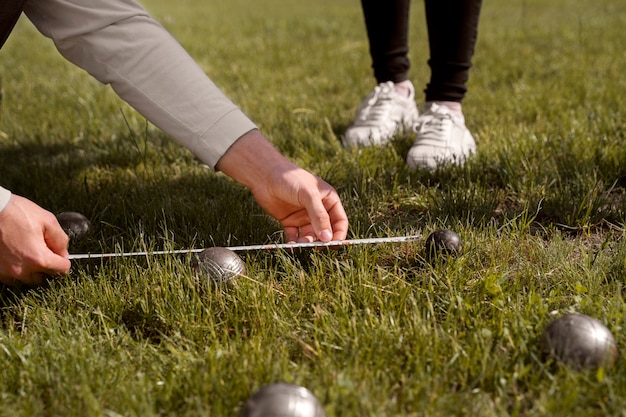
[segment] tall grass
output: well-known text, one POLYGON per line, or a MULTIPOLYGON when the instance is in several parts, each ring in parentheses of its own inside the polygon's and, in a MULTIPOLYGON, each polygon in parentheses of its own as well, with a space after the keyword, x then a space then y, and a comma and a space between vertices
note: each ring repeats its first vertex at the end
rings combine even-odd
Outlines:
MULTIPOLYGON (((413 137, 406 135, 379 149, 343 150, 339 140, 364 95, 374 86, 359 2, 339 0, 300 2, 281 0, 209 2, 145 0, 144 4, 183 44, 217 84, 238 104, 288 157, 337 186, 350 218, 352 237, 426 234, 443 227, 456 230, 464 241, 464 252, 456 258, 427 261, 421 242, 352 247, 295 256, 277 251, 245 254, 248 274, 230 287, 216 288, 198 281, 190 268, 190 256, 159 256, 74 263, 70 275, 39 289, 3 288, 0 297, 0 416, 234 416, 251 392, 270 382, 283 381, 304 385, 317 395, 330 416, 625 416, 626 364, 622 356, 611 370, 578 371, 542 360, 539 342, 543 330, 554 317, 574 311, 592 315, 608 325, 621 349, 624 344, 626 246, 624 239, 626 156, 625 53, 626 5, 617 0, 525 0, 485 2, 465 110, 466 120, 478 143, 479 154, 462 167, 447 167, 434 172, 408 171, 403 162, 413 137)), ((56 213, 72 209, 88 216, 96 227, 89 239, 71 244, 71 252, 186 248, 280 241, 279 226, 261 211, 247 191, 224 176, 207 170, 189 153, 144 120, 111 92, 65 61, 24 18, 0 54, 0 183, 56 213)), ((427 43, 422 2, 412 8, 411 76, 419 91, 429 77, 427 43)))

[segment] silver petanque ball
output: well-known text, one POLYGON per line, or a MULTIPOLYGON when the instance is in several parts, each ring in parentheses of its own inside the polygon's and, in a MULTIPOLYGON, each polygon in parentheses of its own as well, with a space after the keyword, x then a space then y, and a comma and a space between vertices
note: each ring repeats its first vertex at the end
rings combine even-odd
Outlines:
POLYGON ((242 259, 232 250, 222 247, 212 247, 204 250, 198 254, 196 258, 192 262, 192 268, 199 274, 205 275, 212 281, 216 283, 226 283, 241 275, 246 275, 246 266, 242 259))
POLYGON ((310 390, 301 386, 281 382, 264 386, 254 393, 246 402, 242 410, 241 417, 325 417, 325 413, 320 403, 310 390))
POLYGON ((68 211, 59 213, 56 217, 61 227, 70 238, 72 240, 77 240, 82 238, 88 234, 91 230, 91 223, 87 217, 80 213, 68 211))
POLYGON ((542 337, 542 351, 545 357, 556 359, 577 368, 596 368, 601 367, 609 368, 614 364, 618 356, 618 352, 615 340, 609 329, 602 322, 583 314, 574 313, 565 315, 552 321, 545 330, 542 337))
POLYGON ((445 229, 441 229, 433 232, 428 236, 425 242, 426 251, 429 256, 435 256, 439 254, 455 255, 461 251, 462 247, 462 242, 458 234, 451 230, 445 229))

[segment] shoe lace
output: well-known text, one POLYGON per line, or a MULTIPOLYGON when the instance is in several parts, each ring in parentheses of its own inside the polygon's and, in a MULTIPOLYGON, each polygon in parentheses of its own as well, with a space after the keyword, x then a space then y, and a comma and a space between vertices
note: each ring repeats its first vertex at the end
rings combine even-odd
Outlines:
POLYGON ((421 115, 418 121, 413 128, 414 132, 420 134, 421 137, 426 138, 430 138, 445 137, 448 131, 452 128, 453 122, 452 114, 444 113, 436 113, 428 112, 421 115))
POLYGON ((387 116, 392 106, 393 92, 394 92, 393 87, 387 84, 383 84, 376 86, 371 96, 367 101, 359 113, 359 120, 364 122, 384 120, 387 116))

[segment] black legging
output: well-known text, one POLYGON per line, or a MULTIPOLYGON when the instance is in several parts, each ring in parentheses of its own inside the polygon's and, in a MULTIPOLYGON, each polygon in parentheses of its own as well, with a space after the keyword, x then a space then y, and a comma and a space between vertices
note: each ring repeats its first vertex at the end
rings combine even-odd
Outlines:
MULTIPOLYGON (((426 101, 452 101, 461 102, 467 91, 467 83, 478 32, 478 24, 482 0, 425 0, 425 7, 430 49, 430 58, 428 62, 431 69, 431 78, 425 89, 426 101)), ((410 66, 408 55, 408 32, 410 0, 362 0, 362 7, 366 24, 375 78, 379 83, 388 81, 399 82, 407 79, 410 66)))
POLYGON ((3 46, 17 21, 22 11, 26 0, 2 0, 3 3, 0 9, 0 48, 3 46))

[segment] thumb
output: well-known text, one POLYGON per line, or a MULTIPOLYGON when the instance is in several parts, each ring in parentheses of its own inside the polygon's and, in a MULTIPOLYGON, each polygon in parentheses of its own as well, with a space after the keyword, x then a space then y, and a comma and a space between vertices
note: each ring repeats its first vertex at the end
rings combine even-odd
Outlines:
POLYGON ((53 224, 45 227, 44 232, 44 240, 49 250, 46 256, 46 272, 57 274, 64 274, 68 273, 72 263, 68 260, 69 254, 68 249, 69 237, 58 224, 53 224))
POLYGON ((69 237, 57 222, 50 224, 45 224, 43 234, 45 243, 52 252, 56 254, 64 257, 68 257, 69 253, 67 248, 69 243, 69 237))
POLYGON ((63 256, 58 255, 50 251, 46 257, 45 261, 45 265, 42 272, 51 275, 64 275, 70 272, 71 264, 70 260, 63 256))

